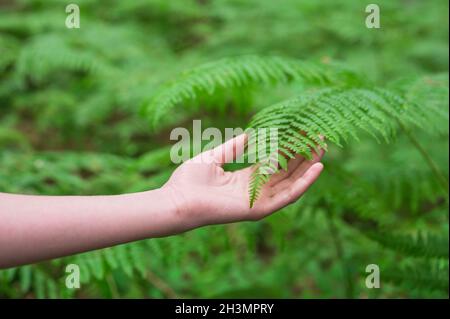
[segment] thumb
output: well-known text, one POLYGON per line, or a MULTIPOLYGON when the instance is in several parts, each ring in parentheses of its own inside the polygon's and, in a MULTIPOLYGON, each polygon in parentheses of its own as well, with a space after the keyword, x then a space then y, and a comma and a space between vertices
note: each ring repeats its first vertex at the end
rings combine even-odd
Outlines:
POLYGON ((233 138, 218 146, 210 151, 212 156, 214 160, 217 165, 221 166, 234 160, 244 153, 246 143, 248 138, 246 133, 237 136, 233 138))

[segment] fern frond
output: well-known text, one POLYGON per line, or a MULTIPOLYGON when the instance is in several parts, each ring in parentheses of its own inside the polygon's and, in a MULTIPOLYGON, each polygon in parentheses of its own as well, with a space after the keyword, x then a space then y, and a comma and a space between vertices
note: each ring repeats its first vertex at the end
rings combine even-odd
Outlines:
POLYGON ((263 57, 250 55, 245 56, 221 59, 184 72, 174 80, 163 84, 151 100, 143 104, 143 109, 147 116, 152 119, 152 123, 155 127, 164 115, 168 114, 175 105, 191 100, 194 100, 203 95, 211 95, 220 90, 229 90, 237 87, 241 88, 256 85, 268 85, 293 81, 300 81, 307 84, 320 85, 345 83, 357 81, 357 77, 350 71, 340 67, 302 61, 294 59, 275 57, 263 57))
MULTIPOLYGON (((425 111, 420 109, 418 105, 412 103, 408 104, 404 98, 392 92, 380 88, 366 89, 359 88, 355 89, 324 89, 276 104, 263 110, 255 115, 249 126, 255 131, 262 128, 278 128, 278 151, 292 158, 294 154, 300 154, 310 160, 312 156, 312 149, 322 148, 326 149, 327 145, 319 136, 324 136, 327 141, 340 146, 350 138, 358 139, 358 132, 364 131, 372 136, 378 141, 384 140, 388 143, 395 134, 399 121, 407 125, 422 126, 426 124, 422 115, 425 111)), ((251 180, 250 194, 259 194, 253 187, 262 185, 251 180)))
POLYGON ((366 236, 385 247, 413 257, 444 258, 449 258, 449 240, 448 235, 440 236, 442 235, 419 233, 415 236, 409 235, 392 234, 391 232, 386 232, 371 231, 367 232, 364 232, 366 236))
POLYGON ((250 207, 253 207, 254 203, 259 196, 262 188, 265 183, 267 182, 271 175, 269 174, 265 174, 261 172, 257 167, 252 173, 250 180, 249 189, 249 193, 250 207))
POLYGON ((413 102, 421 106, 421 108, 426 110, 422 115, 430 122, 435 124, 429 127, 429 131, 434 131, 438 133, 444 133, 448 134, 449 108, 449 73, 441 73, 403 80, 396 83, 396 88, 398 89, 408 102, 413 102))
POLYGON ((101 72, 109 72, 112 68, 90 52, 87 52, 73 48, 61 36, 42 36, 37 38, 32 42, 23 48, 18 57, 16 66, 17 70, 17 74, 21 77, 29 77, 36 82, 40 82, 53 72, 61 72, 61 70, 88 72, 94 71, 101 72))
POLYGON ((413 289, 417 291, 427 290, 432 291, 446 292, 448 295, 449 281, 449 270, 448 261, 443 263, 445 264, 427 262, 406 267, 389 267, 386 269, 382 269, 381 273, 382 279, 404 287, 409 289, 413 289))

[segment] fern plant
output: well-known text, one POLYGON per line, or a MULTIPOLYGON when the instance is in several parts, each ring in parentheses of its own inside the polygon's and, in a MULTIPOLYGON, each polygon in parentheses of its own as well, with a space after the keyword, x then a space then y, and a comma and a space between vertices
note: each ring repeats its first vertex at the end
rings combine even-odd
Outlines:
MULTIPOLYGON (((412 127, 424 127, 430 124, 430 120, 437 116, 448 115, 442 108, 433 106, 425 109, 414 101, 408 101, 405 93, 401 94, 401 90, 390 90, 383 88, 374 87, 349 71, 344 72, 340 69, 277 57, 244 56, 239 58, 224 59, 204 65, 184 73, 178 78, 165 84, 145 107, 154 124, 159 122, 163 114, 184 101, 195 99, 204 94, 212 95, 218 90, 224 90, 236 86, 261 85, 294 81, 300 81, 315 87, 319 85, 327 85, 324 89, 309 89, 298 97, 281 102, 264 109, 254 116, 248 127, 256 130, 262 128, 276 128, 278 132, 278 167, 273 167, 273 161, 267 161, 267 156, 260 157, 259 152, 255 152, 257 164, 250 181, 249 190, 250 207, 254 204, 263 186, 279 168, 287 169, 287 161, 299 154, 308 159, 312 159, 312 151, 321 148, 326 149, 328 141, 340 146, 350 138, 358 140, 359 131, 364 131, 379 141, 381 138, 388 142, 395 134, 399 126, 405 130, 412 127)), ((256 134, 250 134, 249 143, 269 150, 270 136, 266 135, 262 142, 256 134)))
POLYGON ((388 263, 383 265, 382 275, 384 280, 416 290, 420 289, 425 290, 441 292, 448 291, 449 284, 447 279, 449 274, 449 240, 448 233, 439 233, 415 231, 415 234, 408 234, 400 233, 392 229, 388 229, 373 218, 361 217, 356 210, 346 215, 347 220, 351 216, 352 221, 351 225, 359 230, 362 235, 403 257, 406 262, 398 263, 388 263))
MULTIPOLYGON (((300 130, 283 137, 286 151, 292 153, 303 144, 306 157, 318 144, 316 132, 328 131, 325 141, 330 152, 323 159, 327 169, 305 198, 260 222, 208 227, 171 237, 147 240, 31 265, 0 271, 0 298, 137 298, 184 297, 188 298, 229 297, 318 298, 417 297, 448 298, 448 242, 448 122, 448 27, 448 1, 379 1, 389 33, 364 28, 364 1, 282 1, 261 0, 227 1, 167 0, 110 1, 106 8, 101 2, 77 1, 82 13, 80 30, 65 29, 66 14, 60 0, 15 0, 0 5, 0 192, 52 195, 117 194, 152 189, 165 184, 173 169, 166 129, 200 116, 204 124, 221 128, 247 125, 255 113, 255 127, 273 125, 293 129, 298 112, 306 117, 310 136, 300 130), (321 121, 343 113, 323 103, 343 105, 360 98, 370 98, 370 113, 363 104, 350 103, 352 125, 321 121), (379 263, 381 270, 381 289, 366 290, 363 277, 366 264, 379 263), (82 289, 72 290, 65 288, 65 266, 72 263, 80 264, 82 289), (277 111, 279 118, 264 124, 264 106, 291 104, 289 108, 277 111), (174 77, 181 70, 209 61, 214 61, 174 77), (371 220, 362 229, 356 220, 363 218, 371 220), (142 103, 146 119, 137 111, 142 103), (334 64, 335 59, 345 61, 345 65, 334 64), (401 99, 398 105, 389 96, 401 99), (156 130, 149 131, 148 120, 156 130), (269 55, 240 55, 248 53, 269 55)), ((251 182, 260 185, 272 175, 257 174, 251 182)), ((287 163, 290 154, 280 153, 277 170, 287 163)), ((256 199, 259 187, 250 186, 256 199)), ((263 158, 257 165, 265 167, 263 158)))
POLYGON ((158 124, 163 116, 168 114, 176 105, 189 100, 194 100, 205 95, 211 95, 220 91, 235 88, 245 89, 252 86, 271 85, 295 81, 311 85, 326 85, 358 82, 356 75, 349 70, 341 66, 327 66, 322 63, 313 63, 304 61, 273 56, 266 57, 250 55, 246 56, 226 58, 205 64, 180 74, 177 78, 162 85, 150 100, 144 103, 143 108, 144 114, 151 119, 154 126, 158 124))

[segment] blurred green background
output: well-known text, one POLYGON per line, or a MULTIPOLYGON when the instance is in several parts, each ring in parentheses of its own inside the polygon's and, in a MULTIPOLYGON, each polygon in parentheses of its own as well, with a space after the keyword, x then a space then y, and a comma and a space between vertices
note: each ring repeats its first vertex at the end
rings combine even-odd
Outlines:
MULTIPOLYGON (((245 54, 280 55, 315 61, 338 61, 358 71, 378 84, 419 75, 440 74, 448 79, 448 0, 376 1, 381 9, 381 29, 367 29, 365 25, 367 0, 332 0, 310 1, 288 0, 194 0, 76 1, 80 8, 81 29, 69 29, 65 27, 67 1, 47 0, 0 0, 0 192, 58 195, 67 194, 114 194, 152 189, 164 184, 174 167, 169 160, 169 132, 174 125, 191 127, 192 119, 201 118, 204 126, 227 127, 245 127, 254 112, 287 95, 288 89, 266 90, 263 95, 244 92, 232 101, 218 97, 211 107, 195 110, 178 107, 177 112, 155 132, 140 111, 142 103, 152 97, 159 84, 185 69, 222 57, 245 54)), ((326 170, 318 183, 299 202, 260 222, 207 227, 169 238, 153 239, 23 267, 0 271, 0 298, 67 298, 262 297, 315 298, 448 298, 448 194, 443 193, 426 163, 407 138, 400 134, 396 141, 387 145, 368 139, 339 150, 332 148, 325 160, 326 170), (65 288, 65 266, 74 262, 81 267, 82 289, 72 290, 65 288), (381 289, 367 289, 364 283, 366 266, 373 263, 381 266, 381 289), (355 216, 364 216, 378 223, 369 233, 355 216)), ((425 129, 414 133, 448 179, 448 127, 447 132, 435 134, 425 129)), ((448 119, 436 119, 436 126, 448 126, 448 119)))

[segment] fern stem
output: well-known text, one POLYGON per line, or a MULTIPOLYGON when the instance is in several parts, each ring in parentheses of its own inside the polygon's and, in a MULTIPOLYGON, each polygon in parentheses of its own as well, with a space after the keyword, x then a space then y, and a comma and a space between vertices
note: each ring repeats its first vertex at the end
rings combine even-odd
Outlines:
POLYGON ((328 226, 335 248, 336 255, 341 264, 342 269, 345 280, 346 285, 345 286, 345 290, 346 298, 350 299, 354 298, 354 288, 352 274, 346 259, 342 243, 340 236, 339 231, 334 221, 334 215, 330 212, 326 218, 328 226))
POLYGON ((179 297, 175 291, 163 280, 154 273, 152 271, 148 271, 147 274, 147 278, 150 282, 153 285, 158 289, 168 298, 175 299, 179 298, 179 297))
POLYGON ((112 275, 112 274, 106 276, 106 280, 111 293, 112 298, 116 299, 120 298, 120 294, 115 280, 112 275))
POLYGON ((427 163, 430 168, 435 176, 441 187, 447 196, 449 195, 449 185, 447 180, 444 174, 440 169, 426 150, 420 143, 417 139, 404 125, 404 124, 399 121, 400 126, 403 131, 411 142, 419 152, 427 163))

